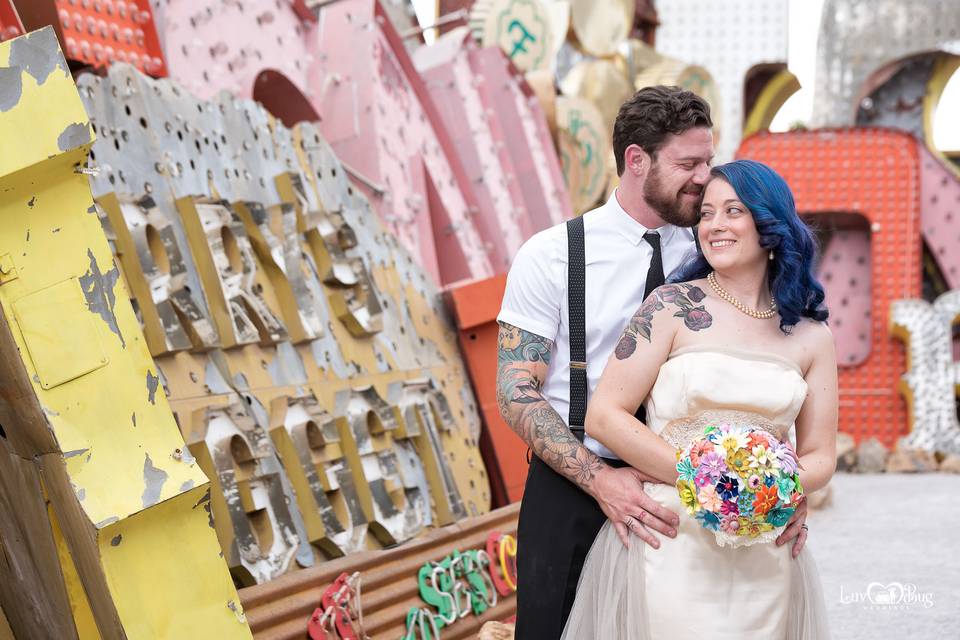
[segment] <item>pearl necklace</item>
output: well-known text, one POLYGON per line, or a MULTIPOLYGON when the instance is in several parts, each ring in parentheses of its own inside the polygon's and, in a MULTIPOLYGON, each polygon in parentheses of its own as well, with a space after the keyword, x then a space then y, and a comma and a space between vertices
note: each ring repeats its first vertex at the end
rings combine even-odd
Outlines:
POLYGON ((743 313, 751 317, 759 319, 768 319, 773 317, 777 312, 777 305, 775 300, 772 301, 769 309, 761 311, 756 310, 748 307, 735 298, 720 286, 716 278, 715 272, 711 272, 707 277, 708 282, 719 297, 732 305, 743 313))

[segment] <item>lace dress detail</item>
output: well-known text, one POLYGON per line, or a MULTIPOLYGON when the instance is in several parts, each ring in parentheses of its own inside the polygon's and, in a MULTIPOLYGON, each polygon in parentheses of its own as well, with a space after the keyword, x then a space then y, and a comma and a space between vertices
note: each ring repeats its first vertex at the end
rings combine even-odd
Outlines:
POLYGON ((744 426, 745 425, 766 431, 782 442, 787 438, 788 430, 756 414, 744 411, 728 410, 706 410, 688 418, 682 418, 673 420, 666 425, 660 433, 661 438, 678 449, 684 449, 692 442, 702 436, 705 429, 710 426, 715 425, 727 424, 744 426))

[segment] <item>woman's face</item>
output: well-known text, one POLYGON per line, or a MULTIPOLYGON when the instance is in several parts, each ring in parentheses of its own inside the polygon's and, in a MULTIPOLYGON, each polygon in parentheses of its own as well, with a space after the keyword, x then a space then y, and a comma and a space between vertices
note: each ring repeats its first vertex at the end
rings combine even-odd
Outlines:
POLYGON ((759 236, 751 213, 740 200, 733 188, 727 181, 721 178, 713 178, 707 186, 704 193, 698 231, 701 247, 706 259, 715 270, 722 271, 758 263, 763 265, 768 255, 768 251, 760 247, 759 236))

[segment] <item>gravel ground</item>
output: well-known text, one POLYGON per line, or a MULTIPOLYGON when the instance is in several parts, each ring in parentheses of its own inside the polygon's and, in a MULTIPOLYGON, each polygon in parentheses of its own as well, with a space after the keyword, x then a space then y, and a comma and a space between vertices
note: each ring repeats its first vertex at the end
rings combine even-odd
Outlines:
POLYGON ((837 474, 832 482, 832 499, 829 505, 813 512, 808 519, 811 530, 808 543, 820 570, 834 640, 940 640, 960 637, 960 512, 950 500, 960 495, 960 475, 942 474, 888 474, 869 475, 837 474), (916 604, 907 596, 896 606, 880 602, 885 593, 898 597, 901 592, 896 583, 904 587, 903 593, 911 593, 914 584, 916 604), (924 606, 925 599, 933 604, 924 606))

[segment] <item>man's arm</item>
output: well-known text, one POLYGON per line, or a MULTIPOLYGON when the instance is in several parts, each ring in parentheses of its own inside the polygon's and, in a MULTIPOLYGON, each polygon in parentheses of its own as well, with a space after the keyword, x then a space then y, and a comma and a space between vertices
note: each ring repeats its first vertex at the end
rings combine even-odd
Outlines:
POLYGON ((501 323, 499 335, 497 393, 500 412, 505 421, 527 444, 535 454, 557 472, 589 492, 597 471, 604 465, 598 456, 582 445, 556 411, 540 393, 550 362, 552 341, 505 323, 501 323))
POLYGON ((549 366, 552 341, 501 321, 499 333, 497 389, 498 404, 502 417, 540 459, 594 498, 608 517, 613 521, 622 540, 627 544, 626 528, 630 529, 654 547, 659 547, 659 542, 643 525, 670 536, 675 535, 674 527, 678 524, 677 516, 648 497, 642 490, 642 483, 646 478, 634 469, 612 469, 576 438, 561 417, 542 395, 541 390, 549 366))

